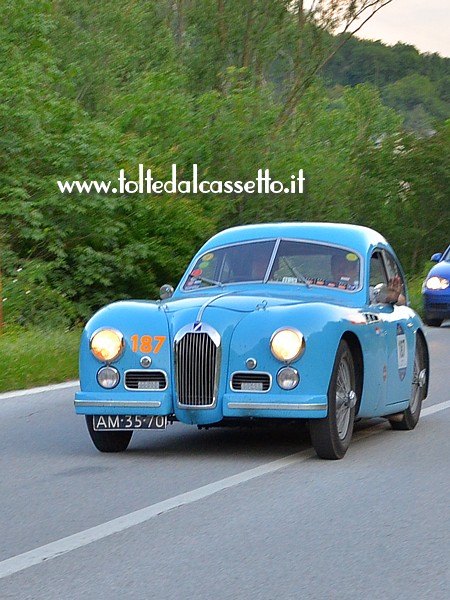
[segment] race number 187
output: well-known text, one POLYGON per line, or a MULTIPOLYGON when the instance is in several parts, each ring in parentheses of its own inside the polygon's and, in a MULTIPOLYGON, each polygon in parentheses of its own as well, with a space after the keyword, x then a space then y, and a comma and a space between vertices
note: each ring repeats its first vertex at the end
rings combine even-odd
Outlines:
POLYGON ((166 336, 156 336, 144 335, 140 336, 136 335, 132 335, 130 339, 132 343, 132 351, 135 352, 139 351, 146 354, 151 353, 158 354, 166 339, 166 336))

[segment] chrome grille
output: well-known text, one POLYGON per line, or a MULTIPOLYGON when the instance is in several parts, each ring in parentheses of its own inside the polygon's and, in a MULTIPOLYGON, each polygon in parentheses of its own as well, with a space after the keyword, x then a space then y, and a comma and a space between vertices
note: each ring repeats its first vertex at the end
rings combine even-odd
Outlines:
POLYGON ((220 347, 213 340, 208 333, 188 331, 179 339, 175 341, 176 381, 179 405, 194 407, 212 407, 215 403, 218 383, 220 347))
POLYGON ((232 374, 231 383, 231 387, 233 391, 267 392, 271 387, 271 377, 269 373, 257 372, 236 372, 232 374))
POLYGON ((143 370, 130 370, 125 372, 125 388, 131 390, 149 391, 156 390, 165 390, 167 387, 167 377, 165 371, 151 370, 153 371, 143 370))

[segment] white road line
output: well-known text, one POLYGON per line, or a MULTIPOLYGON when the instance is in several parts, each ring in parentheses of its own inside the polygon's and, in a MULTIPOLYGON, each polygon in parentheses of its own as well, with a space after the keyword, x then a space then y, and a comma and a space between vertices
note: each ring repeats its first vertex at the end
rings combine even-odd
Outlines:
MULTIPOLYGON (((169 511, 192 503, 256 478, 279 470, 291 465, 298 464, 312 458, 316 454, 310 449, 302 451, 206 485, 149 506, 64 538, 58 540, 0 562, 0 579, 37 565, 110 536, 128 529, 169 511)), ((386 429, 386 422, 355 433, 354 441, 366 438, 386 429)), ((422 417, 450 408, 450 400, 423 410, 422 417)))
POLYGON ((241 483, 278 470, 290 465, 298 463, 312 457, 314 453, 309 450, 303 451, 223 479, 157 503, 94 527, 0 562, 0 579, 24 569, 56 557, 137 525, 147 521, 152 518, 168 511, 197 501, 210 496, 218 492, 235 486, 241 483))
POLYGON ((433 414, 440 411, 450 408, 450 399, 449 401, 445 401, 439 404, 435 405, 425 408, 422 409, 421 413, 421 417, 433 414))
POLYGON ((79 381, 70 381, 63 383, 50 385, 21 390, 2 393, 0 395, 0 400, 28 395, 33 394, 49 392, 67 388, 75 387, 79 387, 79 381))

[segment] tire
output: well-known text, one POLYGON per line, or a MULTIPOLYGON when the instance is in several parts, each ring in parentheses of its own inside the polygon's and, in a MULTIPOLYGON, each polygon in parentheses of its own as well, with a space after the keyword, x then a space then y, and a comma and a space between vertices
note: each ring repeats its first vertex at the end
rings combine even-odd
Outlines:
POLYGON ((425 315, 424 320, 425 324, 429 326, 436 327, 440 327, 443 321, 443 319, 437 318, 430 318, 425 315))
POLYGON ((319 458, 334 460, 343 458, 349 446, 352 437, 356 404, 357 404, 355 363, 349 347, 345 340, 341 340, 337 352, 328 390, 328 416, 322 419, 309 419, 309 426, 312 444, 319 458))
POLYGON ((426 380, 428 375, 426 372, 426 363, 425 350, 422 338, 419 335, 417 338, 414 362, 411 395, 410 404, 406 410, 396 415, 394 419, 389 419, 392 429, 397 430, 411 430, 415 428, 419 420, 423 400, 427 389, 426 380))
POLYGON ((95 431, 93 427, 93 419, 92 415, 86 415, 86 422, 89 434, 94 445, 100 452, 111 453, 122 452, 126 450, 130 442, 133 431, 95 431))

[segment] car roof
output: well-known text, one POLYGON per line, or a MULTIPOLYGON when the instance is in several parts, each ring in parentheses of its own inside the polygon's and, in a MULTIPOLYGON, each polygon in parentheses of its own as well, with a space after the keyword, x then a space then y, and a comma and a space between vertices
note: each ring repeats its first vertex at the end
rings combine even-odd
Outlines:
POLYGON ((272 238, 280 238, 308 240, 339 245, 354 249, 365 256, 369 249, 377 246, 390 248, 385 238, 373 229, 357 225, 334 223, 300 222, 284 222, 280 223, 270 223, 240 226, 227 229, 220 232, 211 238, 202 248, 199 254, 216 247, 241 242, 272 238))

